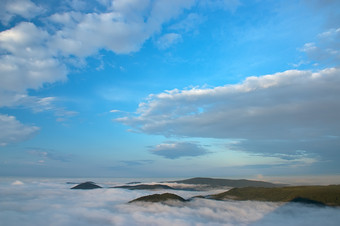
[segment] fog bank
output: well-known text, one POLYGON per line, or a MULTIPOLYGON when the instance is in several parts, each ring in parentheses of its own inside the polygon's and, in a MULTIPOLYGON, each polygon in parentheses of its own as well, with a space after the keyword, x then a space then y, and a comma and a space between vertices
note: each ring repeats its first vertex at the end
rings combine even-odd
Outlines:
MULTIPOLYGON (((292 203, 287 204, 266 202, 240 201, 219 201, 200 199, 196 199, 183 205, 171 206, 156 203, 152 204, 126 204, 130 200, 153 193, 160 193, 164 191, 143 191, 118 189, 70 190, 71 185, 61 180, 56 181, 52 179, 24 181, 7 179, 0 182, 0 221, 4 225, 50 225, 54 226, 65 225, 169 225, 294 225, 337 225, 340 220, 340 208, 318 207, 292 203)), ((186 198, 201 193, 189 191, 170 191, 186 198)))

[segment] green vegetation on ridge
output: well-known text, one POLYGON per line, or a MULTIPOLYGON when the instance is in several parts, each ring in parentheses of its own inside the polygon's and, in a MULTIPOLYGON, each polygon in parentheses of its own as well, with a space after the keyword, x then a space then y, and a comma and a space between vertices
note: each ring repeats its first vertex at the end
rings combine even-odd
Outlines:
POLYGON ((210 198, 218 200, 225 200, 229 199, 236 200, 247 200, 262 201, 285 202, 297 201, 301 200, 307 202, 313 203, 317 203, 332 206, 340 206, 340 185, 331 185, 327 186, 302 186, 288 187, 268 188, 252 187, 238 188, 234 188, 226 192, 221 193, 209 196, 210 198))
POLYGON ((186 200, 179 196, 175 194, 169 193, 164 193, 162 194, 156 194, 144 196, 131 201, 128 203, 139 202, 159 202, 163 203, 165 202, 174 201, 185 202, 186 200))

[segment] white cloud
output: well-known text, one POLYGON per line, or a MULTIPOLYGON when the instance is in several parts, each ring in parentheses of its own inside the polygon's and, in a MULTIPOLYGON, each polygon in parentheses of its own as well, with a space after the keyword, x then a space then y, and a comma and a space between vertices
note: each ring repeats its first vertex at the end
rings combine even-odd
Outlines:
MULTIPOLYGON (((46 83, 53 83, 59 81, 65 81, 67 78, 67 65, 72 62, 72 56, 79 57, 79 62, 83 58, 95 54, 101 49, 107 49, 119 54, 125 54, 138 51, 146 40, 162 29, 162 24, 170 20, 180 14, 183 9, 191 7, 194 1, 177 1, 173 2, 161 1, 152 2, 148 1, 113 1, 111 10, 101 13, 85 13, 70 11, 60 13, 56 13, 49 17, 50 22, 55 24, 49 24, 49 27, 40 27, 30 22, 22 22, 11 28, 0 33, 0 50, 2 53, 0 57, 0 72, 2 76, 2 81, 0 85, 0 93, 8 97, 12 95, 11 100, 16 95, 25 93, 27 89, 39 89, 46 83)), ((20 5, 18 0, 12 4, 20 5)), ((76 5, 79 1, 71 1, 76 5)), ((22 1, 21 3, 27 3, 30 1, 22 1)))
POLYGON ((21 182, 23 181, 18 180, 14 181, 11 185, 22 185, 25 183, 21 182))
POLYGON ((49 34, 45 31, 28 22, 23 22, 18 25, 8 30, 6 30, 0 33, 0 47, 1 51, 7 53, 0 56, 0 72, 2 76, 2 81, 0 85, 0 91, 13 91, 19 93, 25 93, 27 88, 38 89, 45 83, 51 83, 66 79, 66 69, 59 61, 54 58, 53 54, 47 45, 47 41, 49 38, 49 34))
POLYGON ((42 8, 31 1, 29 0, 2 0, 2 6, 0 10, 0 19, 2 24, 7 25, 11 20, 14 16, 18 15, 23 17, 27 19, 30 19, 44 12, 43 8, 42 8))
POLYGON ((70 24, 66 22, 75 20, 74 12, 70 12, 61 14, 54 14, 51 18, 53 21, 62 22, 65 27, 57 32, 53 38, 51 44, 52 47, 60 50, 65 55, 75 55, 79 57, 84 57, 94 54, 100 49, 107 49, 119 54, 125 54, 138 51, 146 40, 162 29, 162 24, 174 18, 181 13, 184 8, 189 8, 193 5, 194 1, 172 1, 171 3, 167 1, 154 1, 156 2, 131 0, 129 1, 116 1, 112 2, 112 11, 101 13, 91 13, 83 14, 81 20, 79 15, 76 15, 78 22, 70 24))
POLYGON ((13 116, 6 115, 0 114, 0 128, 1 126, 0 135, 0 146, 5 146, 11 143, 14 143, 25 140, 29 138, 36 133, 39 129, 38 127, 34 126, 28 126, 21 123, 13 116))
POLYGON ((186 156, 198 156, 203 155, 208 153, 208 152, 205 148, 198 144, 191 142, 166 142, 161 144, 160 144, 151 149, 151 153, 165 157, 165 158, 174 159, 186 156))
POLYGON ((85 57, 96 53, 100 49, 107 49, 120 54, 125 54, 139 50, 143 42, 149 37, 148 34, 144 33, 144 27, 139 22, 124 23, 125 17, 118 13, 114 12, 98 14, 94 13, 84 15, 83 19, 73 27, 68 28, 58 31, 51 41, 51 46, 61 51, 63 55, 75 55, 79 57, 85 57))
POLYGON ((114 109, 109 111, 111 112, 109 113, 120 113, 122 111, 114 109))
MULTIPOLYGON (((147 100, 141 103, 134 116, 117 119, 117 121, 133 127, 141 132, 168 136, 201 137, 233 139, 240 139, 254 141, 284 141, 287 148, 293 148, 290 153, 307 148, 318 142, 328 145, 328 150, 336 151, 339 143, 340 131, 340 103, 337 99, 340 95, 340 69, 330 68, 316 72, 293 70, 257 77, 249 77, 241 83, 233 85, 228 85, 207 89, 194 88, 186 90, 173 90, 149 96, 147 100)), ((268 150, 257 150, 257 152, 270 152, 275 153, 279 148, 268 150)), ((324 150, 318 146, 312 150, 322 154, 324 150)), ((289 150, 280 150, 285 153, 289 150)))

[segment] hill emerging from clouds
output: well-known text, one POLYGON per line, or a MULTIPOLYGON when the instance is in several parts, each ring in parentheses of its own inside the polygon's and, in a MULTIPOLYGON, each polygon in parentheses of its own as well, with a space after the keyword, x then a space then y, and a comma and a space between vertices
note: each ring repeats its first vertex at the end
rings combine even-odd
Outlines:
POLYGON ((94 182, 89 181, 87 182, 81 183, 71 188, 72 189, 80 189, 84 190, 95 189, 102 188, 102 187, 94 183, 94 182))
POLYGON ((158 202, 168 204, 166 203, 173 202, 183 202, 187 201, 183 198, 175 194, 169 193, 164 193, 162 194, 156 194, 144 196, 131 201, 128 203, 143 202, 151 202, 156 203, 158 202))

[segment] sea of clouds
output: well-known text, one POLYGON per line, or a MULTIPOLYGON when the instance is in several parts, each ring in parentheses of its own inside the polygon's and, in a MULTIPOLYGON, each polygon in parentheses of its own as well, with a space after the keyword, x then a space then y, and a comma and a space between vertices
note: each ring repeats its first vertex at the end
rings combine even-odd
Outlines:
MULTIPOLYGON (((202 225, 320 225, 337 225, 340 221, 340 208, 322 207, 292 203, 286 204, 280 203, 245 201, 218 201, 202 199, 195 199, 188 203, 169 206, 157 203, 129 204, 127 202, 141 196, 156 193, 171 192, 187 198, 197 195, 218 192, 216 191, 145 191, 118 189, 109 188, 110 186, 119 185, 114 179, 106 181, 102 180, 99 184, 105 189, 85 190, 70 190, 75 185, 66 183, 67 179, 25 179, 4 178, 0 179, 0 219, 1 225, 52 225, 85 225, 202 225)), ((77 182, 84 182, 81 179, 73 180, 77 182)))

